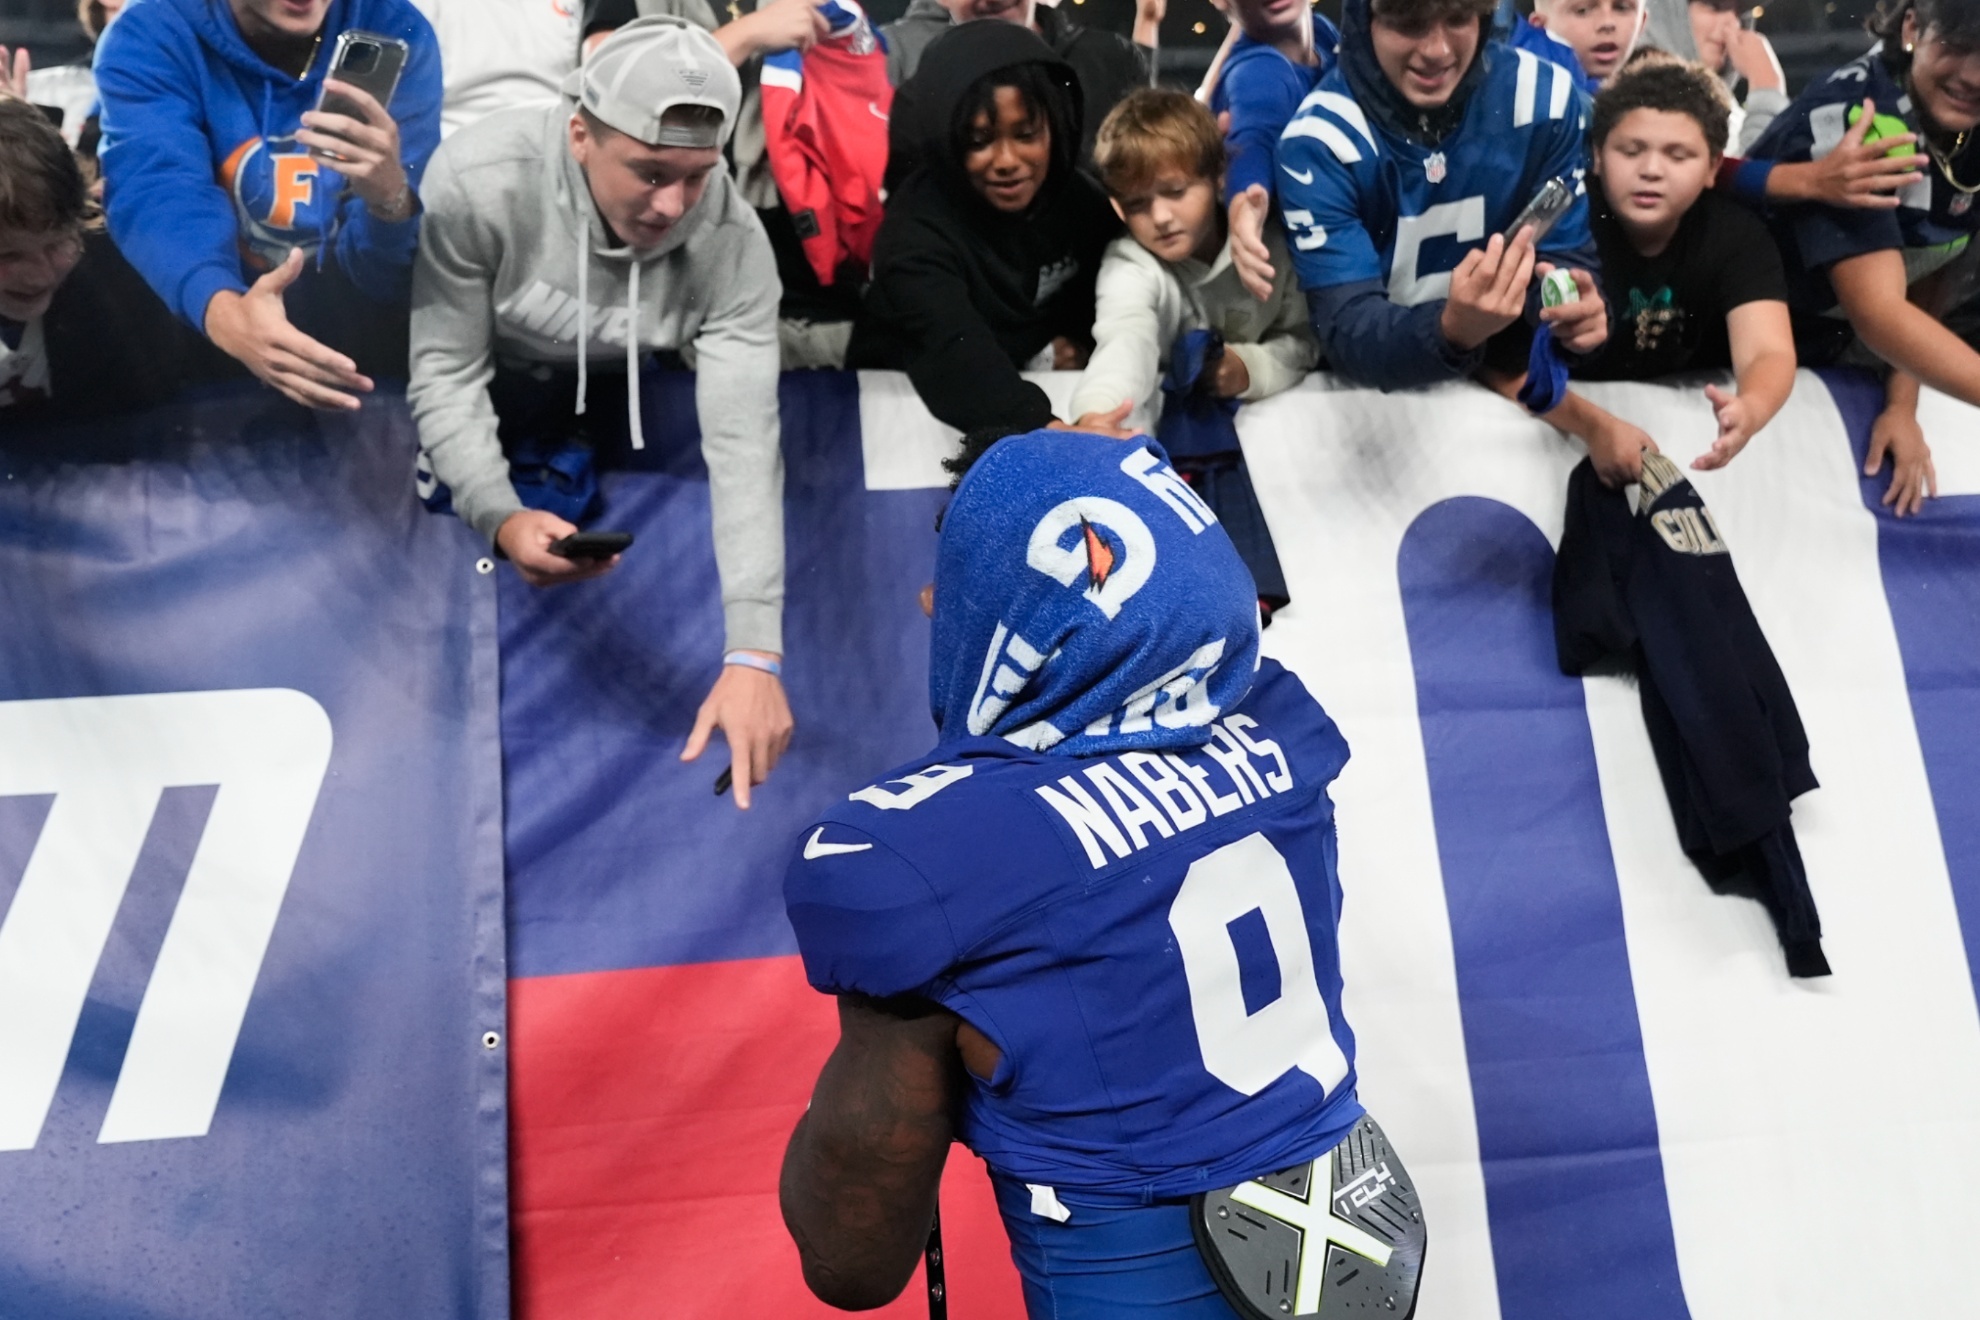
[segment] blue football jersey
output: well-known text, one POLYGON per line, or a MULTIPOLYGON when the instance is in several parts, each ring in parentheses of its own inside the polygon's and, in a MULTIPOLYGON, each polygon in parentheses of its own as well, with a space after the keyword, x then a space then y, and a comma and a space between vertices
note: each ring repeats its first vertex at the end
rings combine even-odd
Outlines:
MULTIPOLYGON (((1800 312, 1821 313, 1838 305, 1828 270, 1837 261, 1875 251, 1899 249, 1904 255, 1909 277, 1914 281, 1956 258, 1980 224, 1974 192, 1961 190, 1934 164, 1898 194, 1899 207, 1883 211, 1812 203, 1773 209, 1769 220, 1789 273, 1791 307, 1800 312)), ((1901 118, 1909 132, 1920 133, 1919 114, 1885 64, 1879 46, 1806 87, 1789 108, 1776 117, 1748 153, 1751 158, 1791 162, 1822 159, 1839 144, 1850 126, 1850 114, 1867 98, 1874 100, 1878 118, 1901 118)), ((1980 183, 1980 139, 1972 139, 1951 160, 1952 171, 1967 188, 1980 183)))
POLYGON ((1576 200, 1540 244, 1541 254, 1560 263, 1591 244, 1585 188, 1585 131, 1590 101, 1571 72, 1526 50, 1491 41, 1478 52, 1486 67, 1457 127, 1434 147, 1404 139, 1363 114, 1341 66, 1329 71, 1284 130, 1278 145, 1279 197, 1300 286, 1310 291, 1366 281, 1385 282, 1390 302, 1410 307, 1448 296, 1451 272, 1468 252, 1508 226, 1549 180, 1558 176, 1573 186, 1576 200))
POLYGON ((1123 752, 1097 757, 1050 756, 993 737, 955 741, 853 793, 808 830, 786 876, 786 900, 810 982, 824 993, 921 994, 970 1022, 1000 1047, 1003 1062, 988 1083, 971 1078, 959 1135, 1001 1175, 1055 1188, 1066 1204, 1132 1205, 1226 1186, 1318 1155, 1338 1142, 1357 1118, 1353 1037, 1343 1017, 1336 931, 1340 902, 1330 785, 1349 755, 1341 733, 1296 678, 1268 659, 1243 703, 1214 722, 1209 745, 1183 753, 1123 752))

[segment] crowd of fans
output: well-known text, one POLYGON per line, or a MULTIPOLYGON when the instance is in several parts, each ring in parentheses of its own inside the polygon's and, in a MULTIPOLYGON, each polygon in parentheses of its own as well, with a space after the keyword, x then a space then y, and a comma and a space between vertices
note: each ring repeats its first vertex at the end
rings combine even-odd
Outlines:
POLYGON ((706 0, 83 0, 78 17, 98 45, 88 66, 35 70, 27 52, 0 51, 0 416, 8 427, 148 407, 193 384, 249 374, 307 408, 354 410, 381 378, 408 380, 434 508, 450 505, 534 584, 609 573, 616 559, 567 557, 560 544, 597 512, 595 470, 643 444, 641 380, 660 368, 694 368, 729 646, 689 752, 720 726, 735 752, 738 799, 774 765, 792 728, 779 679, 783 577, 778 370, 847 365, 904 370, 935 416, 960 430, 1155 430, 1235 533, 1268 608, 1286 599, 1229 420, 1239 404, 1284 390, 1317 366, 1383 390, 1472 378, 1583 439, 1604 482, 1632 482, 1655 438, 1586 399, 1571 382, 1732 370, 1731 388, 1707 387, 1721 433, 1699 468, 1726 464, 1786 401, 1797 365, 1860 364, 1889 382, 1868 461, 1893 469, 1884 502, 1907 515, 1934 491, 1931 457, 1915 418, 1920 383, 1980 406, 1980 310, 1968 274, 1980 176, 1980 0, 1883 0, 1862 55, 1789 98, 1778 59, 1726 0, 1535 0, 1345 0, 1338 28, 1300 0, 1227 0, 1231 32, 1197 95, 1151 87, 1161 0, 1142 0, 1131 35, 1086 28, 1034 0, 923 0, 877 31, 851 0, 775 0, 719 18, 706 0), (1065 418, 1025 371, 1084 371, 1065 418), (1561 203, 1530 225, 1521 214, 1548 191, 1561 203))

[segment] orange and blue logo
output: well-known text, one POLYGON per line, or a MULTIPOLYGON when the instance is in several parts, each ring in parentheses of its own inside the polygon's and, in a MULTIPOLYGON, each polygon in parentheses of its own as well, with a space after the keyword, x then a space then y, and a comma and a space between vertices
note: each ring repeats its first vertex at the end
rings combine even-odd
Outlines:
POLYGON ((256 137, 241 144, 222 162, 217 179, 233 200, 243 246, 251 263, 268 268, 280 262, 290 248, 301 247, 310 252, 334 235, 337 209, 345 182, 335 171, 326 169, 290 136, 270 140, 256 137))

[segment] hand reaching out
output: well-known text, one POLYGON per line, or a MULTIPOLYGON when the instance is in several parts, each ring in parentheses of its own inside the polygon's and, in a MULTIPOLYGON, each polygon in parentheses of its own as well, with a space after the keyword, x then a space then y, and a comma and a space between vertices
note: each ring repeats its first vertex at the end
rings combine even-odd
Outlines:
POLYGON ((1936 475, 1929 447, 1913 409, 1893 408, 1882 411, 1874 423, 1864 469, 1864 476, 1874 476, 1881 470, 1888 454, 1893 468, 1891 482, 1880 502, 1900 518, 1920 512, 1925 499, 1936 495, 1936 475))
POLYGON ((244 295, 225 290, 213 296, 205 311, 204 332, 215 345, 244 364, 255 376, 299 404, 316 409, 355 410, 361 405, 357 395, 373 389, 371 380, 357 372, 355 362, 296 329, 287 319, 283 295, 304 271, 304 256, 300 248, 291 250, 281 266, 258 279, 244 295))
POLYGON ((1270 217, 1271 199, 1263 185, 1253 184, 1230 200, 1228 215, 1232 263, 1242 284, 1252 296, 1262 302, 1270 299, 1276 274, 1264 238, 1264 228, 1270 217))
MULTIPOLYGON (((730 747, 732 778, 737 808, 748 810, 752 786, 764 782, 788 746, 795 725, 786 695, 777 675, 742 665, 727 664, 699 709, 681 760, 694 761, 700 756, 719 727, 730 747)), ((765 653, 751 652, 775 660, 765 653)))
POLYGON ((1710 450, 1694 459, 1691 466, 1694 470, 1716 470, 1724 467, 1744 448, 1756 428, 1753 424, 1751 405, 1735 392, 1728 392, 1708 383, 1705 389, 1706 397, 1713 405, 1719 433, 1710 450))
POLYGON ((1084 432, 1122 440, 1133 439, 1136 433, 1122 427, 1133 406, 1130 401, 1124 401, 1113 409, 1105 412, 1091 412, 1083 414, 1070 424, 1056 420, 1048 424, 1047 429, 1068 430, 1084 432))

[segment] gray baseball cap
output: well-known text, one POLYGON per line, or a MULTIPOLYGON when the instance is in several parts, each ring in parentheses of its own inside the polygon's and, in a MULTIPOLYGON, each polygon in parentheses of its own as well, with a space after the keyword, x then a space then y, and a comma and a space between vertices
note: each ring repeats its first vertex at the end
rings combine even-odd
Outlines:
POLYGON ((719 42, 708 31, 679 16, 647 16, 620 27, 588 56, 581 67, 567 78, 561 90, 600 121, 648 145, 699 148, 723 147, 735 125, 741 99, 740 79, 719 42), (668 109, 688 105, 706 106, 721 112, 720 125, 662 124, 668 109))

